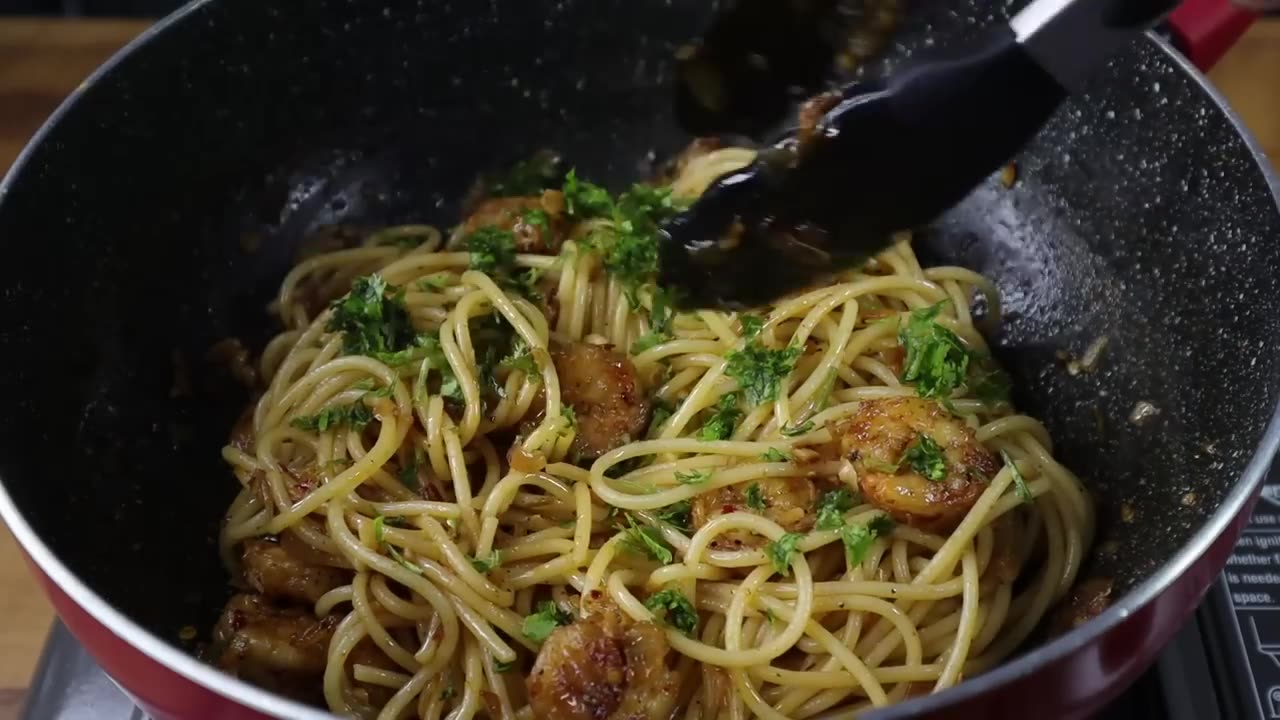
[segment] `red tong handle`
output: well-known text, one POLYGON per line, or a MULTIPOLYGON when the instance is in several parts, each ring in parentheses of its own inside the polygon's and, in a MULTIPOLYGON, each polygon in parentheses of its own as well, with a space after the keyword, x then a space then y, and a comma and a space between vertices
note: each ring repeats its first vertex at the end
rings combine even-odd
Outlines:
POLYGON ((1184 0, 1168 17, 1167 22, 1175 46, 1200 70, 1207 71, 1227 52, 1257 18, 1259 13, 1242 6, 1231 0, 1184 0))

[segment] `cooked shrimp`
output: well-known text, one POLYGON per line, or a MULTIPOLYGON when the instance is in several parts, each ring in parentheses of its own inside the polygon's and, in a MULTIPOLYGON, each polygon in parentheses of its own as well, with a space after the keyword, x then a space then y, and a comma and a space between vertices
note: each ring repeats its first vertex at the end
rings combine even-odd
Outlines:
POLYGON ((522 253, 553 254, 559 251, 559 246, 563 239, 564 195, 558 190, 548 190, 537 196, 492 198, 481 202, 463 224, 461 231, 463 236, 485 227, 494 227, 514 233, 517 250, 522 253))
POLYGON ((543 720, 669 720, 676 701, 681 680, 667 664, 669 649, 664 632, 651 622, 635 622, 609 601, 602 599, 587 617, 556 629, 543 644, 526 683, 534 717, 543 720))
POLYGON ((237 594, 229 600, 214 630, 215 664, 232 674, 260 686, 300 699, 314 701, 325 668, 328 646, 337 623, 337 616, 317 618, 307 609, 277 607, 264 596, 255 594, 237 594))
POLYGON ((914 397, 867 400, 838 430, 843 453, 852 462, 862 496, 900 522, 938 533, 953 529, 963 518, 984 490, 988 480, 1001 468, 996 456, 978 442, 973 431, 935 402, 914 397), (922 435, 939 445, 943 462, 939 478, 925 478, 904 460, 908 450, 924 441, 922 435))
POLYGON ((642 390, 635 366, 627 356, 608 347, 583 343, 559 343, 551 345, 550 352, 559 378, 562 398, 574 411, 578 423, 571 451, 589 460, 641 437, 649 421, 650 405, 642 390))
POLYGON ((242 557, 245 580, 250 587, 268 597, 313 603, 326 592, 349 582, 350 572, 338 568, 310 563, 292 553, 282 544, 260 539, 250 539, 245 542, 242 557))
MULTIPOLYGON (((762 515, 780 525, 788 532, 806 532, 814 526, 818 493, 813 481, 803 477, 783 478, 767 477, 755 481, 728 486, 703 493, 693 499, 691 517, 694 528, 700 528, 715 517, 734 512, 751 512, 762 515), (750 507, 752 499, 757 503, 757 507, 750 507), (758 494, 751 489, 754 484, 758 489, 758 494)), ((719 549, 753 548, 762 546, 768 539, 752 533, 734 530, 720 535, 712 544, 719 549)))

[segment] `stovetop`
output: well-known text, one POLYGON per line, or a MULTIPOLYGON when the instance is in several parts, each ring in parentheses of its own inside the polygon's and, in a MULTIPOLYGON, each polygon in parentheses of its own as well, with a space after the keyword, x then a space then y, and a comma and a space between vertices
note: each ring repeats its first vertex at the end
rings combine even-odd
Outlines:
MULTIPOLYGON (((1220 579, 1213 585, 1194 617, 1177 635, 1150 670, 1098 719, 1108 720, 1280 720, 1280 470, 1274 470, 1262 492, 1251 521, 1220 579)), ((61 624, 55 624, 37 669, 22 720, 147 720, 147 716, 120 691, 61 624)))

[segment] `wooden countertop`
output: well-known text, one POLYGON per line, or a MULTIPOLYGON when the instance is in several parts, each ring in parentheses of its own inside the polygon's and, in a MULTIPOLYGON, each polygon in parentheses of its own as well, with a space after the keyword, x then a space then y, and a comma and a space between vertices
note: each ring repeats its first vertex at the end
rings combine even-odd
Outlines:
MULTIPOLYGON (((0 20, 0 174, 8 166, 43 120, 78 83, 111 54, 147 26, 141 21, 0 20)), ((33 583, 10 533, 0 524, 0 624, 0 720, 16 719, 52 618, 50 607, 33 583)), ((1280 161, 1280 19, 1257 24, 1210 74, 1272 157, 1280 161)))

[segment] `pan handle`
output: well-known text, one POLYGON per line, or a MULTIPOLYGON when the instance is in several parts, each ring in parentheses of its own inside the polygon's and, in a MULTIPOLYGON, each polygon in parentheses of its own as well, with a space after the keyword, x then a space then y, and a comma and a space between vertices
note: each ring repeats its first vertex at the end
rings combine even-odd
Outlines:
POLYGON ((1208 71, 1235 43, 1245 32, 1258 16, 1258 11, 1269 7, 1273 13, 1280 10, 1280 4, 1273 0, 1184 0, 1167 19, 1167 28, 1173 44, 1195 65, 1202 71, 1208 71), (1253 9, 1245 4, 1257 7, 1253 9))

